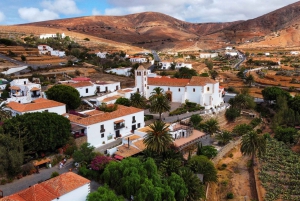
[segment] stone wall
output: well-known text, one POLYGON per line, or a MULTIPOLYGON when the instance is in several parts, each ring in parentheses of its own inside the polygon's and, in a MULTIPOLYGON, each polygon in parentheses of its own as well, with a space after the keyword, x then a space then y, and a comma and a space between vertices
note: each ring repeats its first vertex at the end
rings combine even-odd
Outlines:
POLYGON ((77 147, 79 148, 82 144, 87 142, 87 136, 83 136, 83 137, 76 138, 75 141, 77 147))
POLYGON ((212 161, 216 166, 218 162, 228 153, 234 148, 238 146, 238 144, 239 146, 241 142, 241 138, 237 139, 239 140, 233 141, 231 142, 220 149, 216 157, 213 158, 212 161))

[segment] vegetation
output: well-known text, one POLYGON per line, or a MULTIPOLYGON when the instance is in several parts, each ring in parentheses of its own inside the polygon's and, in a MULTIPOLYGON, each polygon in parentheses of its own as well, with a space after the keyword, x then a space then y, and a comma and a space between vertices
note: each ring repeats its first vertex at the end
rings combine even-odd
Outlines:
POLYGON ((112 112, 117 110, 118 106, 119 105, 115 104, 107 105, 106 103, 102 103, 99 107, 98 105, 98 109, 101 111, 108 112, 112 112))
POLYGON ((79 107, 81 103, 80 95, 78 91, 74 88, 70 86, 64 85, 55 85, 46 91, 47 98, 51 100, 57 101, 66 104, 67 110, 71 110, 75 109, 79 107))
POLYGON ((212 118, 204 122, 203 126, 204 132, 205 130, 208 134, 212 135, 217 131, 220 129, 219 124, 217 120, 218 119, 212 118))
POLYGON ((151 96, 149 98, 150 102, 150 106, 149 111, 153 113, 158 113, 159 115, 159 119, 162 120, 162 113, 170 111, 170 102, 167 97, 167 96, 164 92, 162 88, 158 87, 154 88, 153 92, 151 92, 151 96))
POLYGON ((216 138, 219 142, 219 144, 224 145, 225 145, 232 139, 232 135, 231 132, 225 130, 221 132, 216 135, 216 138))
POLYGON ((94 151, 94 147, 92 146, 88 143, 83 143, 80 147, 79 149, 74 152, 73 157, 74 161, 80 163, 84 165, 90 164, 93 159, 95 158, 96 154, 94 151))
POLYGON ((184 78, 189 79, 193 77, 191 76, 196 76, 198 75, 196 71, 197 70, 187 68, 185 67, 181 68, 178 70, 179 71, 175 73, 174 77, 177 78, 184 78))
POLYGON ((252 126, 251 126, 247 124, 238 124, 240 125, 235 126, 232 132, 233 132, 234 135, 241 136, 249 132, 253 129, 252 126))
POLYGON ((98 188, 97 191, 90 193, 87 198, 87 201, 100 201, 98 200, 105 201, 124 201, 124 198, 122 196, 118 196, 106 185, 105 185, 98 188))
POLYGON ((226 108, 225 116, 227 120, 227 121, 231 122, 235 121, 236 118, 240 116, 240 112, 241 113, 239 109, 231 107, 227 109, 226 108))
POLYGON ((117 99, 115 103, 116 104, 127 106, 130 106, 131 104, 130 100, 124 97, 121 97, 117 99))
POLYGON ((55 171, 53 173, 52 171, 50 178, 53 178, 59 176, 59 173, 55 171))
POLYGON ((204 107, 201 107, 199 104, 186 100, 185 103, 184 103, 178 108, 173 111, 172 111, 168 114, 171 116, 182 114, 187 112, 191 112, 198 111, 204 109, 204 107))
POLYGON ((244 135, 243 134, 241 145, 241 151, 243 155, 250 155, 252 158, 253 165, 254 163, 254 159, 256 155, 261 156, 265 153, 266 149, 266 140, 263 136, 259 136, 256 131, 251 131, 244 135))
POLYGON ((218 153, 217 149, 213 146, 209 145, 205 146, 203 146, 199 144, 198 146, 197 155, 203 155, 210 159, 216 156, 218 153))
POLYGON ((139 93, 135 93, 133 94, 132 94, 130 98, 130 102, 133 107, 144 109, 146 106, 146 98, 139 93))

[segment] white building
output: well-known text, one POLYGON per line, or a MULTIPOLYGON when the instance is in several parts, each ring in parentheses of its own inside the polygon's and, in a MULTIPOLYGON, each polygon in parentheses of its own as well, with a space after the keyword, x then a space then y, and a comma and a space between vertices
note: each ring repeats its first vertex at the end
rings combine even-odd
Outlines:
POLYGON ((97 56, 101 58, 106 58, 107 54, 107 52, 100 52, 96 53, 96 57, 97 56))
POLYGON ((236 52, 231 51, 231 52, 228 51, 224 53, 227 55, 233 57, 238 55, 238 53, 236 52))
POLYGON ((90 81, 78 81, 71 80, 67 81, 61 81, 60 83, 70 86, 76 89, 80 93, 80 97, 84 97, 93 96, 97 94, 98 93, 103 93, 112 92, 116 91, 120 89, 120 82, 106 81, 101 82, 101 81, 92 82, 90 81))
POLYGON ((64 116, 71 121, 71 124, 76 125, 82 127, 81 132, 87 136, 87 142, 96 148, 108 143, 113 142, 117 139, 131 134, 135 130, 140 127, 144 127, 144 110, 132 107, 127 107, 122 105, 118 105, 116 110, 112 112, 105 112, 98 110, 92 110, 83 112, 79 115, 67 114, 64 116))
POLYGON ((299 53, 299 51, 291 51, 290 54, 293 55, 298 55, 299 53))
MULTIPOLYGON (((59 36, 56 34, 41 34, 40 37, 40 39, 52 38, 56 38, 59 36)), ((63 32, 61 35, 61 38, 65 38, 66 36, 63 32)))
POLYGON ((125 68, 126 67, 122 67, 118 68, 114 68, 109 70, 106 70, 107 73, 114 73, 118 75, 130 76, 131 74, 131 69, 133 68, 129 67, 125 68))
POLYGON ((128 60, 130 60, 130 62, 135 63, 146 63, 147 62, 147 58, 143 57, 132 57, 128 60))
POLYGON ((165 77, 148 77, 148 74, 150 74, 150 71, 145 69, 143 66, 139 66, 135 73, 135 82, 136 90, 143 95, 148 99, 150 96, 153 89, 157 87, 161 87, 167 94, 168 98, 171 102, 178 102, 183 103, 187 100, 197 103, 206 108, 212 108, 210 107, 220 106, 223 102, 222 96, 225 88, 219 88, 219 83, 207 77, 200 77, 194 76, 190 79, 180 79, 165 77))
POLYGON ((168 70, 166 69, 170 69, 172 64, 175 64, 175 69, 178 69, 184 67, 191 69, 192 69, 192 64, 190 64, 182 62, 176 62, 178 63, 171 61, 161 61, 163 62, 159 62, 159 66, 161 66, 161 69, 168 70))
POLYGON ((184 67, 191 69, 192 69, 192 64, 185 63, 181 62, 177 62, 175 66, 175 69, 178 69, 184 67))
POLYGON ((32 83, 27 79, 16 79, 11 82, 10 83, 10 98, 7 99, 7 102, 11 102, 12 101, 20 103, 29 103, 34 100, 42 97, 43 95, 41 91, 41 85, 36 83, 32 83))
POLYGON ((47 45, 38 45, 39 54, 46 55, 56 56, 61 57, 66 56, 65 53, 65 51, 53 50, 54 49, 47 45))
POLYGON ((98 106, 102 104, 102 103, 109 104, 114 104, 118 98, 124 97, 125 98, 130 99, 131 95, 136 92, 134 89, 126 88, 128 89, 122 89, 108 94, 100 97, 96 99, 96 105, 98 106))
POLYGON ((231 50, 234 49, 230 46, 227 46, 225 49, 226 50, 231 50))
POLYGON ((69 200, 76 201, 86 201, 87 196, 90 192, 90 180, 80 176, 72 172, 67 172, 55 177, 41 183, 36 184, 16 193, 9 196, 3 197, 0 201, 36 201, 40 200, 47 201, 71 201, 69 200))
POLYGON ((12 116, 21 115, 26 113, 41 112, 49 112, 56 113, 60 115, 65 114, 66 112, 66 105, 63 103, 62 103, 55 101, 42 98, 40 98, 35 100, 31 103, 22 104, 17 102, 12 101, 10 102, 6 105, 7 109, 7 110, 11 111, 12 116))
POLYGON ((267 52, 266 51, 265 56, 270 56, 270 54, 271 53, 267 52))
POLYGON ((200 58, 213 58, 218 57, 218 53, 200 53, 200 58))

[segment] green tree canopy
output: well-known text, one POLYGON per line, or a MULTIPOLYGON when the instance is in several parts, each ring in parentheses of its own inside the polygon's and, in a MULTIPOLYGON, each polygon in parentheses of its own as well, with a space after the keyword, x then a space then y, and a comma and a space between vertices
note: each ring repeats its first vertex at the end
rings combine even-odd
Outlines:
POLYGON ((9 134, 17 139, 23 143, 25 152, 29 150, 36 151, 43 151, 50 150, 52 151, 61 146, 65 145, 69 138, 71 134, 70 133, 71 128, 70 121, 66 118, 62 116, 55 113, 41 112, 36 112, 34 113, 28 113, 14 117, 5 121, 3 125, 4 133, 9 134))
POLYGON ((86 164, 90 164, 93 159, 95 158, 96 154, 94 151, 95 147, 92 146, 88 143, 83 143, 78 150, 75 151, 73 155, 73 158, 75 162, 86 164))
POLYGON ((256 103, 254 101, 253 97, 249 96, 251 95, 245 94, 240 94, 236 95, 233 99, 232 97, 229 101, 229 105, 230 103, 231 107, 241 110, 244 109, 254 109, 256 105, 256 103))
POLYGON ((133 93, 135 94, 131 94, 130 101, 131 105, 134 107, 143 109, 144 107, 145 109, 146 103, 146 98, 139 93, 133 93))
POLYGON ((200 152, 196 154, 199 155, 203 155, 210 159, 216 156, 218 153, 217 149, 213 146, 209 145, 205 146, 198 147, 200 148, 200 152))
POLYGON ((273 102, 277 102, 276 101, 279 96, 283 96, 284 97, 289 101, 291 98, 291 97, 290 93, 278 87, 266 87, 266 88, 262 90, 262 93, 264 100, 265 101, 269 103, 273 102))
POLYGON ((217 131, 220 129, 219 124, 217 120, 218 119, 212 118, 210 118, 210 119, 204 122, 204 129, 208 134, 212 135, 217 131))
POLYGON ((198 126, 203 119, 199 114, 193 114, 190 118, 190 122, 192 123, 194 127, 198 126))
POLYGON ((238 124, 240 125, 236 125, 233 130, 233 134, 238 135, 236 136, 241 136, 247 133, 248 133, 248 132, 253 130, 252 126, 248 124, 238 124))
POLYGON ((70 110, 75 109, 79 107, 81 103, 80 95, 78 91, 74 88, 70 86, 59 84, 61 85, 56 85, 47 90, 46 93, 48 99, 57 101, 66 104, 67 110, 72 109, 70 110))
POLYGON ((260 156, 264 154, 266 150, 266 138, 265 140, 264 136, 259 136, 256 131, 251 131, 243 135, 241 145, 241 149, 240 149, 243 155, 251 155, 253 163, 254 163, 254 159, 256 155, 260 156))
POLYGON ((218 182, 217 171, 214 165, 206 156, 201 156, 203 155, 197 156, 198 155, 194 156, 188 161, 188 166, 190 167, 192 171, 199 174, 203 174, 203 181, 204 183, 211 182, 218 182))
POLYGON ((226 145, 232 138, 232 133, 226 130, 223 130, 223 131, 219 133, 216 135, 216 139, 218 140, 221 145, 226 145))
POLYGON ((241 112, 240 109, 235 108, 231 107, 227 109, 226 108, 225 116, 227 121, 230 122, 234 122, 237 117, 239 117, 241 112))
POLYGON ((176 173, 172 173, 170 177, 168 177, 167 182, 170 187, 175 194, 175 200, 178 201, 184 201, 188 194, 188 190, 183 179, 177 174, 176 173))
POLYGON ((295 128, 289 127, 286 128, 278 127, 275 130, 275 134, 274 139, 275 137, 278 141, 282 141, 287 144, 293 144, 297 142, 299 138, 299 136, 298 132, 295 128))
POLYGON ((168 99, 166 94, 165 94, 163 89, 159 87, 155 87, 157 88, 154 88, 153 92, 151 92, 151 96, 149 98, 150 102, 150 106, 149 111, 153 113, 157 113, 159 114, 159 118, 161 121, 162 117, 162 113, 164 112, 167 112, 171 110, 170 102, 168 99))
POLYGON ((121 97, 117 99, 115 103, 116 104, 127 106, 130 106, 131 105, 130 100, 124 97, 121 97))
POLYGON ((185 67, 181 67, 183 68, 180 68, 178 72, 175 73, 174 77, 177 78, 185 78, 189 79, 193 77, 191 76, 197 76, 197 74, 196 70, 187 68, 185 67))
POLYGON ((115 191, 111 190, 105 183, 105 185, 98 188, 97 191, 91 192, 87 197, 87 201, 123 201, 125 200, 122 196, 118 196, 113 192, 115 191))

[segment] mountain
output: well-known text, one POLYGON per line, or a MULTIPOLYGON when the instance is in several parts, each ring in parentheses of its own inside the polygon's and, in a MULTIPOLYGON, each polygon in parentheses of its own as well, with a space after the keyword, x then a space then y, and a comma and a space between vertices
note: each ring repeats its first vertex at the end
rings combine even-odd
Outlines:
POLYGON ((243 21, 220 23, 190 23, 179 20, 167 15, 155 12, 147 12, 121 16, 92 16, 55 20, 19 25, 17 26, 32 26, 52 28, 62 30, 68 35, 68 33, 79 33, 92 36, 98 38, 139 47, 143 48, 163 50, 188 50, 211 49, 218 48, 229 44, 245 46, 271 46, 300 46, 298 25, 300 22, 300 1, 284 7, 254 19, 243 21))

